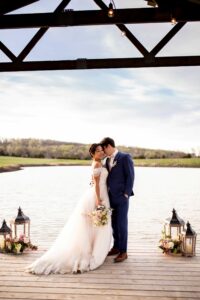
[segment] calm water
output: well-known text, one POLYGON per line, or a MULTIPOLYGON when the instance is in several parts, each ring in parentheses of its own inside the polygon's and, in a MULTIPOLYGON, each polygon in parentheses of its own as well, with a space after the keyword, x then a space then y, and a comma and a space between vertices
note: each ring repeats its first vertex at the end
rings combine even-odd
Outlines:
MULTIPOLYGON (((90 167, 77 167, 38 167, 26 168, 21 171, 0 174, 0 223, 4 218, 8 221, 17 215, 17 207, 21 206, 25 214, 31 218, 31 237, 38 242, 52 241, 67 220, 77 202, 84 191, 89 188, 90 176, 90 167)), ((129 224, 131 228, 134 228, 134 233, 141 237, 142 239, 155 236, 159 238, 164 219, 171 216, 172 208, 176 209, 180 217, 187 221, 188 219, 198 235, 200 232, 200 169, 186 168, 138 168, 136 170, 135 189, 134 187, 135 196, 130 198, 129 224)))

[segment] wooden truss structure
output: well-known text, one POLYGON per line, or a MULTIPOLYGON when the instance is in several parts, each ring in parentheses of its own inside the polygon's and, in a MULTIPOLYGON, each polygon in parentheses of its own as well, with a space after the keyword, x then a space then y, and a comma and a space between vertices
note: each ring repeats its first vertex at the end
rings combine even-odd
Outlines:
POLYGON ((0 72, 19 71, 52 70, 81 69, 133 68, 150 67, 165 67, 188 66, 200 66, 200 56, 164 56, 159 57, 158 54, 163 47, 180 31, 187 22, 200 22, 200 0, 152 0, 147 2, 154 7, 143 8, 115 9, 113 18, 108 17, 108 6, 101 0, 90 0, 95 2, 100 9, 96 10, 75 11, 65 9, 71 0, 62 0, 58 7, 51 13, 13 14, 6 14, 19 8, 38 1, 39 0, 1 0, 0 5, 0 30, 6 29, 31 28, 38 28, 37 32, 25 47, 17 56, 0 41, 0 49, 10 60, 10 62, 0 62, 0 72), (25 60, 27 56, 45 33, 52 27, 92 26, 93 25, 111 25, 116 26, 139 51, 143 57, 93 59, 79 58, 74 60, 34 61, 29 61, 25 60), (148 51, 126 26, 126 24, 141 24, 170 22, 173 17, 176 23, 172 28, 158 43, 151 51, 148 51))

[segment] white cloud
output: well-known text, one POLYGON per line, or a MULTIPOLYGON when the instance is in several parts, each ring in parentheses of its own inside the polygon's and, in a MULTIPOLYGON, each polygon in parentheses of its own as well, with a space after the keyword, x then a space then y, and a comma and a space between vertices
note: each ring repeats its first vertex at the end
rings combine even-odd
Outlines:
MULTIPOLYGON (((198 86, 193 93, 193 86, 196 75, 196 67, 190 76, 182 77, 182 85, 180 78, 178 86, 171 83, 183 73, 179 70, 174 68, 167 72, 163 69, 110 71, 102 70, 95 71, 22 73, 7 75, 0 79, 3 96, 0 100, 1 109, 0 116, 0 125, 1 131, 0 136, 9 137, 28 137, 49 138, 69 141, 86 142, 90 143, 108 135, 113 136, 121 144, 154 148, 174 149, 178 150, 183 149, 188 150, 199 145, 200 109, 198 98, 198 86)), ((184 67, 183 72, 188 69, 184 67)))

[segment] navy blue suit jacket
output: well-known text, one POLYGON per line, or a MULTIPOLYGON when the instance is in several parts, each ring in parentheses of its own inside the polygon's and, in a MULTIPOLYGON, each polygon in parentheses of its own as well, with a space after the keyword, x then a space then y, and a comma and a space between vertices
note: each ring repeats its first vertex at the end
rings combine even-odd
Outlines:
POLYGON ((108 189, 112 196, 119 196, 123 194, 127 194, 129 196, 133 195, 134 174, 134 168, 133 161, 130 155, 126 153, 118 152, 115 157, 113 162, 113 166, 111 170, 109 171, 108 162, 108 158, 106 161, 106 166, 109 172, 109 174, 107 179, 107 183, 108 189))

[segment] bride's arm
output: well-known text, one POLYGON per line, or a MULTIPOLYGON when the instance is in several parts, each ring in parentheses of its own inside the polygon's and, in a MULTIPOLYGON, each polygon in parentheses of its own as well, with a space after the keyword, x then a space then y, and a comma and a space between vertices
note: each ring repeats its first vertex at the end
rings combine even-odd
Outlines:
POLYGON ((102 203, 102 201, 100 197, 100 184, 99 186, 100 180, 100 172, 95 172, 98 171, 101 166, 101 164, 97 162, 94 167, 94 173, 93 177, 95 190, 96 198, 96 206, 101 205, 102 203))

